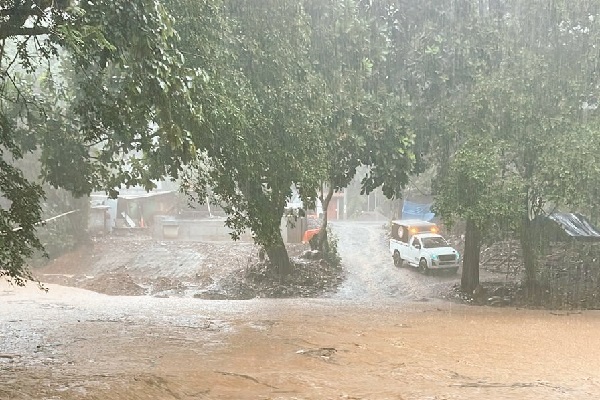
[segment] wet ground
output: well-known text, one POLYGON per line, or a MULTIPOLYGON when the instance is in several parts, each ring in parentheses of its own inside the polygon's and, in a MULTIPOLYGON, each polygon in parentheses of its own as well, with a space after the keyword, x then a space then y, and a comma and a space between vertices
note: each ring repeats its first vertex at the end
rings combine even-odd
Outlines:
POLYGON ((0 399, 459 399, 600 399, 600 312, 590 311, 572 313, 466 306, 440 300, 438 295, 458 280, 458 276, 425 276, 408 269, 395 269, 389 256, 380 223, 343 223, 334 224, 347 277, 337 292, 324 298, 300 299, 206 300, 187 297, 113 296, 51 284, 47 294, 31 286, 23 289, 0 285, 0 399))

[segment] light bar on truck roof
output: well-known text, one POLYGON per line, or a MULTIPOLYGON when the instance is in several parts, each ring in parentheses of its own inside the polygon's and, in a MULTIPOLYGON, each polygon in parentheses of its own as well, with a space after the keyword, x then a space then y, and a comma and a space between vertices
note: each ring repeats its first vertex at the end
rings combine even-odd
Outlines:
POLYGON ((436 234, 439 233, 439 228, 436 226, 431 226, 429 227, 422 227, 423 229, 421 230, 417 227, 409 227, 409 233, 413 235, 417 234, 418 233, 432 233, 436 234))

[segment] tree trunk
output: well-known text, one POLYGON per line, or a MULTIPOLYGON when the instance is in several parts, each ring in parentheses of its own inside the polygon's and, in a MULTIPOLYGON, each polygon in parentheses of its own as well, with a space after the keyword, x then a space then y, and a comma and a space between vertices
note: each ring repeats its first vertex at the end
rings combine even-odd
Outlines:
POLYGON ((461 279, 461 291, 468 293, 472 293, 479 284, 479 267, 481 243, 481 233, 477 225, 474 221, 469 219, 466 223, 465 245, 463 263, 463 267, 461 279))
POLYGON ((332 186, 330 186, 326 196, 321 196, 320 200, 322 205, 323 211, 323 217, 320 229, 317 235, 317 242, 316 249, 324 253, 329 252, 327 247, 329 243, 327 234, 328 214, 328 208, 333 195, 334 191, 332 186))
POLYGON ((269 220, 273 222, 266 227, 265 225, 263 233, 266 240, 261 241, 267 243, 264 247, 267 255, 272 266, 277 268, 279 274, 282 278, 292 272, 292 264, 290 260, 289 255, 282 236, 281 223, 284 212, 285 196, 283 195, 277 203, 279 206, 269 211, 270 216, 269 220))
MULTIPOLYGON (((535 213, 533 208, 535 200, 535 196, 531 192, 529 188, 525 192, 525 205, 527 212, 523 215, 520 236, 520 241, 525 271, 525 282, 529 287, 533 287, 537 281, 537 258, 535 246, 536 241, 534 234, 535 234, 534 227, 532 223, 535 213)), ((529 169, 526 173, 526 177, 531 177, 532 173, 529 169)))
POLYGON ((523 221, 520 239, 521 247, 526 276, 525 279, 528 286, 536 285, 537 277, 537 259, 535 245, 535 233, 531 221, 527 215, 523 221))
POLYGON ((88 196, 84 196, 80 197, 72 197, 71 202, 73 210, 79 210, 79 212, 71 214, 68 217, 71 226, 70 229, 77 244, 86 243, 89 239, 88 228, 88 224, 90 205, 90 200, 88 196))
POLYGON ((288 275, 292 269, 292 265, 286 248, 282 238, 280 238, 278 242, 266 247, 265 250, 269 259, 270 263, 278 268, 279 275, 282 277, 288 275))
POLYGON ((253 199, 253 203, 258 204, 253 210, 253 212, 260 213, 261 217, 250 218, 250 222, 248 226, 252 230, 254 237, 254 242, 262 247, 268 258, 272 268, 276 268, 281 278, 291 273, 292 265, 282 235, 281 227, 287 195, 286 191, 274 193, 270 196, 266 196, 261 185, 248 185, 242 186, 242 192, 247 199, 253 199))

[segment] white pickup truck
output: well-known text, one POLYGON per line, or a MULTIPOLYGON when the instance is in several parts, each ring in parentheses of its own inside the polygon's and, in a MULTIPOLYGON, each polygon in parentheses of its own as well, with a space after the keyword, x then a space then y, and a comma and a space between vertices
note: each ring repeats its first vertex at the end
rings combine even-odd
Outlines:
POLYGON ((398 220, 392 222, 392 232, 390 240, 390 252, 397 267, 401 267, 405 264, 419 268, 424 274, 428 274, 432 270, 444 270, 456 273, 460 265, 460 256, 457 250, 451 247, 447 242, 439 233, 439 228, 434 224, 429 222, 417 220, 398 220))

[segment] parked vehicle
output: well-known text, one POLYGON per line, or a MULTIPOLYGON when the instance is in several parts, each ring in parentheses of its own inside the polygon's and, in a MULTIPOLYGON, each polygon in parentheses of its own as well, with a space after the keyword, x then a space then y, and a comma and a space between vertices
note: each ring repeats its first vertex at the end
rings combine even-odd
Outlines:
POLYGON ((456 273, 460 265, 460 255, 457 250, 451 247, 443 236, 439 235, 439 227, 435 224, 430 222, 417 220, 397 220, 392 222, 392 229, 389 248, 393 258, 395 266, 400 267, 406 265, 419 268, 422 273, 427 274, 433 270, 443 270, 456 273))

